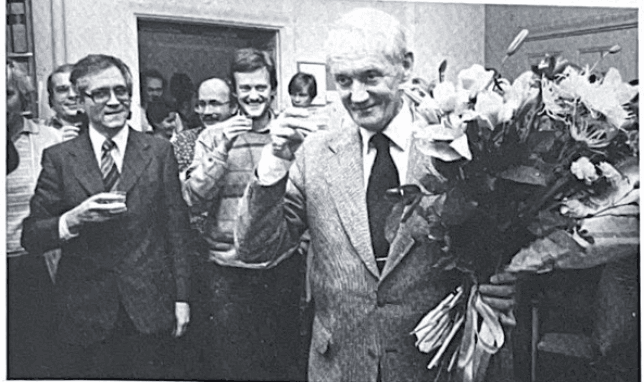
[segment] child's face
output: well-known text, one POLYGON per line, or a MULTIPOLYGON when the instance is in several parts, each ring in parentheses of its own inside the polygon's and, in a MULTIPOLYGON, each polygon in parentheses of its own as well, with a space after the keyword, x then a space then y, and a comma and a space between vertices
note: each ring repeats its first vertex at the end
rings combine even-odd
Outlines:
POLYGON ((293 107, 307 107, 311 105, 312 101, 312 99, 309 94, 306 88, 299 91, 291 94, 290 95, 293 107))

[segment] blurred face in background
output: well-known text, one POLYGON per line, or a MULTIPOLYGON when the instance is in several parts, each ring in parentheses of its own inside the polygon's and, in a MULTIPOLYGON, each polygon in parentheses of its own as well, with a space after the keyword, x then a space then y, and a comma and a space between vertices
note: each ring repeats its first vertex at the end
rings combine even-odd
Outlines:
POLYGON ((174 133, 177 129, 178 125, 177 121, 178 117, 178 113, 174 112, 170 112, 163 120, 157 123, 152 123, 154 128, 154 133, 157 135, 167 139, 170 139, 174 133))
POLYGON ((146 77, 145 81, 146 81, 144 88, 144 101, 147 103, 160 101, 163 94, 163 82, 160 78, 146 77))
POLYGON ((230 103, 230 89, 224 80, 214 78, 203 82, 198 90, 197 103, 195 110, 204 126, 207 127, 227 119, 236 112, 236 107, 230 103))
POLYGON ((75 91, 70 81, 70 72, 65 72, 61 73, 55 73, 52 77, 53 92, 50 99, 52 108, 58 117, 66 120, 75 119, 81 111, 80 105, 78 101, 78 95, 75 91))
POLYGON ((290 94, 291 99, 293 107, 308 107, 312 104, 313 99, 309 93, 308 88, 304 88, 297 91, 297 92, 290 94))
POLYGON ((270 108, 270 104, 275 94, 275 90, 270 86, 270 75, 268 70, 264 67, 254 71, 246 73, 242 72, 236 72, 233 74, 235 78, 235 91, 238 103, 240 108, 245 115, 252 119, 262 118, 267 113, 270 108))

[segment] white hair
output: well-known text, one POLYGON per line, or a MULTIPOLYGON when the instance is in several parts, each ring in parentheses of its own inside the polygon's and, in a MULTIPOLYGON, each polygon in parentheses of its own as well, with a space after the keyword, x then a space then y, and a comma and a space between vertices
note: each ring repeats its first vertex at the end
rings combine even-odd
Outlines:
POLYGON ((326 43, 327 61, 329 65, 338 58, 345 57, 359 57, 376 52, 382 53, 392 64, 401 63, 408 52, 405 30, 396 18, 385 12, 371 8, 357 8, 343 15, 330 32, 326 43))

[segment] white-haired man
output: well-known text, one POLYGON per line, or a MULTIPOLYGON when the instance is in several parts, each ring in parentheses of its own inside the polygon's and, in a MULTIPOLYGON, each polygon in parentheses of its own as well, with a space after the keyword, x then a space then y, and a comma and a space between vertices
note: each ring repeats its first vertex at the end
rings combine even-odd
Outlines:
MULTIPOLYGON (((434 307, 459 281, 458 275, 433 267, 440 256, 440 245, 430 240, 415 240, 407 225, 402 225, 391 243, 385 239, 384 224, 392 205, 383 199, 384 190, 413 180, 407 170, 411 141, 411 125, 418 118, 403 98, 399 86, 410 78, 415 57, 407 48, 404 32, 398 21, 386 13, 370 9, 357 9, 343 16, 328 39, 328 65, 337 85, 342 102, 352 120, 344 120, 340 127, 310 136, 303 145, 302 130, 308 128, 305 120, 287 112, 282 114, 271 126, 272 143, 264 148, 255 179, 250 184, 243 199, 236 231, 237 249, 235 260, 254 266, 270 267, 280 262, 287 249, 297 245, 302 233, 309 229, 313 253, 310 266, 311 286, 315 308, 308 376, 311 381, 408 381, 431 380, 434 370, 427 370, 427 356, 416 349, 410 332, 425 313, 434 307)), ((511 309, 514 285, 507 275, 495 275, 492 281, 498 285, 485 285, 481 291, 493 306, 502 310, 511 309)))

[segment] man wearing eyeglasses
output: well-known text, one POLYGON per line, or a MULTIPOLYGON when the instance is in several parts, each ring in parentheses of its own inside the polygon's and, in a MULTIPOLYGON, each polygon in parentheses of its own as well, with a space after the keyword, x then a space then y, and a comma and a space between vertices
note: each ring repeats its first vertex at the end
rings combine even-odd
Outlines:
MULTIPOLYGON (((271 141, 267 126, 274 117, 270 107, 277 89, 276 68, 268 52, 251 49, 242 49, 235 52, 230 69, 230 81, 232 85, 232 95, 224 81, 215 79, 201 85, 196 109, 205 127, 197 139, 194 160, 187 171, 183 185, 184 198, 194 213, 204 212, 208 213, 202 235, 204 244, 202 264, 199 268, 206 285, 207 299, 203 303, 207 316, 207 325, 203 331, 204 376, 214 379, 255 380, 290 380, 280 369, 280 363, 289 358, 281 355, 281 349, 294 346, 278 334, 280 304, 275 293, 280 284, 279 275, 273 271, 255 271, 230 267, 217 263, 217 259, 234 253, 233 229, 239 200, 247 183, 251 178, 263 146, 271 141), (224 121, 220 118, 227 112, 234 112, 238 106, 240 112, 224 121)), ((291 316, 298 316, 296 309, 291 316)))
POLYGON ((64 140, 68 140, 77 136, 81 131, 86 129, 86 117, 78 102, 78 96, 71 84, 70 79, 70 74, 73 68, 73 64, 63 64, 54 70, 47 79, 47 86, 49 105, 55 114, 50 118, 45 121, 45 125, 51 126, 62 132, 64 140))
POLYGON ((56 280, 56 304, 59 310, 60 371, 53 377, 74 379, 107 378, 159 379, 167 377, 162 350, 172 334, 178 337, 185 332, 189 320, 188 289, 189 268, 183 233, 188 224, 186 207, 181 197, 177 166, 170 143, 134 130, 127 125, 132 99, 132 77, 128 67, 119 58, 103 55, 89 55, 74 65, 70 78, 89 121, 88 133, 44 151, 43 166, 30 207, 30 215, 24 222, 22 245, 35 253, 60 246, 62 253, 56 280))

